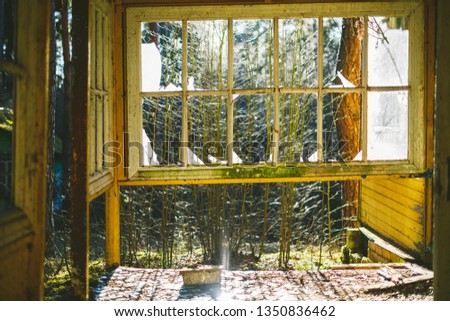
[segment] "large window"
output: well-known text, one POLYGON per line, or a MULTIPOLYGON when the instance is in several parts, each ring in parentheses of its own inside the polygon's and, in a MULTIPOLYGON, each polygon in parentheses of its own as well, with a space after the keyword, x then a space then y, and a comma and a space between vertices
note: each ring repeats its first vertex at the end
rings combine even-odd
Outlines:
POLYGON ((251 170, 259 170, 258 175, 277 175, 282 167, 283 177, 305 175, 337 175, 346 172, 363 173, 419 173, 422 169, 424 155, 423 56, 424 17, 422 9, 415 0, 404 3, 367 3, 337 4, 325 12, 322 5, 276 5, 183 8, 129 8, 127 12, 128 154, 129 176, 151 177, 162 171, 171 171, 172 178, 186 178, 186 171, 207 169, 210 174, 222 177, 227 169, 239 169, 251 176, 251 170), (261 168, 273 168, 271 174, 261 168))

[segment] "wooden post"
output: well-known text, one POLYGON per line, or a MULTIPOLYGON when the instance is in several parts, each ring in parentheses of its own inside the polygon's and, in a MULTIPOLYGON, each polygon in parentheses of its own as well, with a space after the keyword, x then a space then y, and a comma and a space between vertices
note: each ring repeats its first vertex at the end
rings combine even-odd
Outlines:
MULTIPOLYGON (((23 77, 19 77, 16 84, 14 144, 14 206, 26 214, 32 226, 33 234, 32 241, 27 248, 26 259, 22 262, 23 266, 17 265, 10 268, 14 269, 26 269, 27 274, 24 297, 14 297, 20 299, 38 300, 43 298, 43 288, 44 272, 43 268, 45 247, 46 188, 47 152, 49 68, 50 10, 49 1, 34 2, 24 1, 17 1, 17 8, 17 65, 23 67, 25 73, 23 77)), ((22 280, 17 280, 15 287, 22 288, 22 280)), ((10 271, 11 275, 14 275, 15 271, 10 271)))
POLYGON ((434 296, 435 300, 450 300, 450 253, 448 246, 450 235, 450 146, 448 138, 450 134, 450 62, 447 55, 450 51, 450 34, 448 31, 448 18, 450 15, 450 2, 446 0, 437 0, 437 6, 436 63, 436 77, 437 81, 436 86, 435 143, 434 188, 434 242, 433 252, 434 284, 434 296))
MULTIPOLYGON (((425 15, 426 21, 426 37, 425 41, 426 49, 426 78, 425 82, 426 104, 426 142, 426 168, 432 169, 434 165, 434 121, 435 81, 435 60, 436 24, 436 2, 433 0, 427 2, 425 15)), ((425 216, 424 245, 422 255, 422 261, 428 266, 432 266, 433 223, 433 179, 425 179, 425 216)))
POLYGON ((89 262, 89 227, 88 176, 88 156, 89 137, 88 132, 89 88, 89 3, 88 0, 73 1, 73 55, 74 77, 72 112, 72 148, 71 179, 71 202, 72 224, 72 287, 74 299, 83 300, 88 300, 89 262))
POLYGON ((123 33, 124 27, 124 10, 122 6, 122 0, 116 0, 113 9, 114 15, 112 23, 113 33, 112 41, 113 49, 113 96, 114 134, 115 141, 119 143, 119 147, 118 151, 120 157, 117 161, 115 168, 115 178, 122 181, 126 179, 125 167, 124 164, 125 160, 124 137, 125 127, 126 129, 125 120, 124 89, 124 82, 126 66, 125 58, 123 33))
POLYGON ((106 267, 109 269, 118 267, 120 264, 120 213, 119 192, 119 188, 117 182, 106 192, 106 198, 105 196, 106 204, 106 267))
MULTIPOLYGON (((124 167, 122 162, 124 158, 123 150, 121 146, 120 151, 121 161, 117 161, 114 170, 114 175, 115 179, 112 187, 106 192, 105 197, 106 208, 105 209, 106 233, 106 268, 111 269, 120 266, 120 191, 118 183, 119 178, 124 178, 124 167)), ((123 51, 123 23, 122 19, 123 11, 120 0, 115 1, 116 6, 113 11, 114 16, 112 25, 113 29, 113 78, 118 79, 123 79, 123 51)), ((114 101, 113 105, 114 113, 114 130, 114 139, 123 147, 123 123, 124 125, 123 116, 124 109, 123 106, 123 81, 116 81, 113 88, 114 96, 114 101)))

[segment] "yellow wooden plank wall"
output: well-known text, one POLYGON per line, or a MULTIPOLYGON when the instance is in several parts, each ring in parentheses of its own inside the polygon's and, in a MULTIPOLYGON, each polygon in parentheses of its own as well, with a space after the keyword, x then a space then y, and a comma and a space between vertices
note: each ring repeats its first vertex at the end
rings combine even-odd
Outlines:
POLYGON ((368 227, 391 242, 406 250, 419 256, 423 255, 425 240, 425 217, 426 213, 425 198, 425 179, 387 179, 385 180, 371 180, 363 181, 361 185, 361 215, 360 220, 363 225, 368 227))

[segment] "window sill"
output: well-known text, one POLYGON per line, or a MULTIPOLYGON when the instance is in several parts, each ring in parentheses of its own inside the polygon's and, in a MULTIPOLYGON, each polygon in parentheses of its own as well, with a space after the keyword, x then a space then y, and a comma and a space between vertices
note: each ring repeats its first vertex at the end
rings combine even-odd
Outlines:
POLYGON ((404 178, 424 177, 429 173, 407 162, 375 162, 366 164, 358 163, 335 163, 319 164, 315 163, 288 165, 279 165, 275 167, 266 164, 248 165, 222 166, 213 167, 209 166, 169 167, 150 167, 140 168, 137 173, 127 181, 120 182, 121 185, 156 185, 179 184, 217 184, 250 183, 293 182, 342 180, 355 180, 377 178, 387 178, 391 177, 404 178))

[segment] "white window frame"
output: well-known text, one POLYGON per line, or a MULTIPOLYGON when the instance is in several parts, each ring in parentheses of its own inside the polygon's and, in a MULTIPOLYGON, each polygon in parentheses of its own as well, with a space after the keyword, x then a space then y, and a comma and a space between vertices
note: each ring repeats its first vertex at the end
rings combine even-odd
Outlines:
POLYGON ((126 82, 127 98, 125 131, 125 155, 128 180, 152 183, 194 183, 199 181, 206 182, 212 180, 216 183, 241 182, 296 181, 330 179, 346 179, 371 175, 380 175, 421 176, 425 170, 426 111, 425 104, 425 17, 423 1, 412 0, 399 2, 363 2, 320 4, 279 4, 273 5, 183 6, 170 8, 159 6, 126 8, 126 82), (183 104, 181 142, 181 167, 155 167, 143 166, 139 148, 130 147, 139 143, 142 147, 142 97, 147 96, 157 97, 175 95, 169 92, 141 92, 141 66, 140 62, 141 22, 159 22, 162 21, 183 21, 183 63, 182 92, 175 94, 181 97, 183 104), (233 143, 233 110, 232 95, 241 93, 270 93, 274 95, 274 124, 272 148, 273 163, 257 166, 251 166, 232 164, 233 143), (249 90, 240 90, 231 88, 233 83, 233 22, 237 19, 274 19, 274 88, 249 90), (187 79, 187 22, 197 20, 228 20, 228 90, 189 91, 187 79), (409 20, 409 40, 408 85, 391 87, 368 87, 368 20, 369 16, 407 16, 409 20), (369 91, 387 92, 408 89, 408 160, 396 161, 367 161, 367 112, 368 106, 367 97, 369 91), (362 86, 355 88, 326 88, 323 83, 323 17, 355 17, 364 17, 365 25, 363 50, 362 86), (286 18, 319 18, 318 88, 309 88, 281 89, 278 85, 278 25, 277 20, 286 18), (227 154, 228 165, 216 167, 193 167, 187 165, 188 117, 187 100, 190 95, 227 95, 227 154), (278 97, 282 92, 299 93, 318 93, 317 128, 318 162, 286 167, 276 162, 278 153, 279 112, 278 97), (323 101, 320 97, 327 92, 338 93, 356 92, 362 94, 362 162, 352 162, 344 164, 322 163, 322 116, 323 101))

